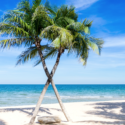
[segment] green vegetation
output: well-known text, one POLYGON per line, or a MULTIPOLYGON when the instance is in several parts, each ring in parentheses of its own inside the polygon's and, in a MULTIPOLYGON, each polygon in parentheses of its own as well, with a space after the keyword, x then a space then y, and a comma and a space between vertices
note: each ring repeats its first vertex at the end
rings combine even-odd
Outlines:
POLYGON ((5 37, 6 36, 10 36, 10 39, 1 40, 0 43, 0 47, 3 48, 9 48, 18 46, 18 47, 22 46, 26 47, 26 51, 22 52, 17 63, 18 64, 27 62, 28 60, 38 56, 38 54, 40 58, 37 60, 35 65, 37 65, 42 62, 44 70, 48 78, 48 79, 42 92, 34 112, 31 120, 29 124, 33 124, 34 121, 37 114, 45 93, 50 83, 51 82, 56 95, 62 109, 68 121, 70 121, 70 119, 65 110, 58 93, 52 78, 56 70, 60 60, 61 55, 67 50, 67 54, 76 53, 77 57, 82 61, 83 61, 84 66, 86 64, 90 48, 94 50, 97 54, 100 54, 103 42, 102 40, 90 36, 90 28, 92 24, 92 22, 86 19, 82 22, 78 22, 78 16, 73 6, 62 5, 61 7, 50 6, 49 2, 42 4, 41 0, 32 0, 32 3, 29 2, 29 0, 22 0, 18 5, 16 9, 7 11, 3 17, 2 18, 0 24, 0 34, 5 37), (51 72, 50 74, 49 72, 45 62, 45 59, 54 57, 57 56, 57 58, 54 66, 51 72), (49 42, 47 44, 43 45, 42 40, 43 39, 48 39, 49 42))

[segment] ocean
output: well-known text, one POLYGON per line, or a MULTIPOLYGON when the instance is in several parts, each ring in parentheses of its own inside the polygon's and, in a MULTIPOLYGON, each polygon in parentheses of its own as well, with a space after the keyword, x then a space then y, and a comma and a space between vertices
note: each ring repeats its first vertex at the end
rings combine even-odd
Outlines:
MULTIPOLYGON (((62 100, 64 103, 73 102, 85 102, 97 101, 101 101, 120 100, 125 100, 125 85, 85 85, 74 85, 69 84, 71 85, 56 85, 57 88, 62 100)), ((36 105, 44 85, 0 85, 0 107, 13 106, 34 105, 36 105)), ((44 99, 42 103, 45 104, 57 103, 58 102, 56 98, 55 94, 51 85, 50 85, 45 95, 44 99)))

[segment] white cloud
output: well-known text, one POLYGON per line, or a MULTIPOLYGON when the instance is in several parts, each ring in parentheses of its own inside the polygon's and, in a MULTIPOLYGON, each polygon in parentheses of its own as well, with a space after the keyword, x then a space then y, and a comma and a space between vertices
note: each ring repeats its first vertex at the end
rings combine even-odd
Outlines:
POLYGON ((125 69, 125 51, 124 49, 108 48, 110 49, 105 48, 107 49, 102 50, 101 56, 95 55, 94 56, 93 52, 91 52, 88 60, 87 66, 87 70, 92 70, 96 69, 95 70, 99 69, 103 70, 104 69, 108 69, 112 70, 114 68, 119 68, 123 67, 121 68, 125 69))
POLYGON ((82 10, 83 10, 89 7, 94 3, 98 1, 99 0, 66 0, 66 4, 71 5, 73 5, 77 8, 75 9, 82 10))
POLYGON ((102 58, 100 57, 102 59, 97 59, 97 61, 93 60, 95 61, 91 60, 91 63, 89 60, 88 62, 85 69, 87 70, 85 71, 90 71, 94 72, 95 71, 96 73, 97 70, 101 71, 106 70, 110 70, 111 72, 113 68, 121 68, 125 69, 125 68, 122 67, 125 67, 125 62, 123 61, 119 62, 121 61, 118 61, 122 59, 117 60, 119 59, 105 58, 107 57, 104 58, 103 56, 102 58))
POLYGON ((113 37, 108 37, 104 39, 105 42, 104 47, 121 47, 125 46, 125 36, 111 36, 113 37))
POLYGON ((114 58, 125 59, 125 51, 121 51, 123 52, 111 53, 107 53, 103 52, 101 56, 104 57, 110 58, 114 58))

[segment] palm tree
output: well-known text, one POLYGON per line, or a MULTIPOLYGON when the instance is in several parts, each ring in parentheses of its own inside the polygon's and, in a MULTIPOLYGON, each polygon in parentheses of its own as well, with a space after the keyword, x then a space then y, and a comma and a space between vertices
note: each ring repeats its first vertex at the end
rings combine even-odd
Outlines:
POLYGON ((50 7, 48 3, 45 4, 45 8, 41 3, 41 0, 33 0, 33 5, 31 6, 28 0, 25 0, 20 3, 19 4, 16 10, 12 10, 7 12, 4 16, 4 20, 0 23, 0 31, 5 37, 5 35, 9 35, 13 38, 0 41, 0 44, 2 48, 6 48, 7 47, 24 45, 28 47, 29 47, 20 57, 18 63, 27 61, 29 59, 34 57, 39 54, 40 58, 37 63, 38 65, 41 61, 42 62, 44 70, 48 78, 48 79, 43 90, 41 94, 38 102, 31 119, 30 124, 34 124, 33 123, 37 114, 45 93, 48 87, 50 82, 51 82, 56 95, 63 112, 66 117, 68 121, 71 121, 69 117, 66 112, 54 83, 52 78, 56 70, 60 60, 61 55, 63 54, 65 50, 68 50, 68 53, 75 52, 76 52, 77 56, 85 63, 87 60, 88 56, 89 46, 99 54, 100 52, 101 46, 103 42, 99 39, 96 39, 88 36, 90 25, 91 27, 91 22, 89 22, 85 20, 82 22, 77 22, 78 17, 74 10, 74 7, 62 6, 62 7, 58 9, 54 8, 54 9, 50 7), (56 62, 51 72, 50 74, 48 70, 45 61, 46 58, 55 56, 57 53, 57 57, 56 62), (42 38, 46 38, 52 41, 51 44, 47 45, 41 45, 42 38))
MULTIPOLYGON (((65 13, 63 12, 69 13, 67 15, 65 14, 65 19, 66 17, 69 19, 77 19, 77 15, 74 12, 74 8, 73 10, 71 6, 69 9, 67 7, 63 7, 57 11, 57 17, 52 19, 52 15, 49 14, 53 13, 54 14, 52 10, 50 8, 46 8, 41 4, 41 0, 33 0, 32 5, 29 4, 31 3, 27 0, 23 0, 23 1, 19 3, 17 9, 8 11, 4 16, 1 23, 0 24, 0 34, 4 35, 2 36, 8 36, 8 35, 12 38, 8 39, 5 39, 0 41, 0 44, 2 48, 17 46, 22 46, 30 47, 30 50, 35 51, 36 48, 42 62, 43 66, 45 72, 48 77, 48 79, 42 92, 42 94, 40 97, 40 101, 38 101, 38 104, 33 114, 33 116, 30 122, 30 124, 33 124, 34 121, 38 111, 40 105, 42 101, 44 95, 50 82, 51 82, 58 100, 63 111, 68 121, 70 121, 70 119, 67 114, 62 103, 57 90, 53 81, 52 78, 54 74, 59 63, 59 60, 61 55, 64 51, 65 50, 61 48, 55 51, 58 53, 58 54, 56 62, 50 75, 46 65, 43 52, 44 51, 51 49, 53 49, 55 52, 54 48, 53 48, 47 45, 41 45, 41 43, 42 39, 39 36, 44 28, 48 26, 53 25, 53 21, 61 25, 61 21, 64 17, 64 15, 62 15, 62 19, 59 12, 65 13)), ((52 40, 57 36, 59 35, 57 34, 53 34, 53 38, 50 39, 52 40)), ((65 32, 67 32, 67 36, 71 36, 65 29, 65 32)))
MULTIPOLYGON (((51 57, 55 56, 58 53, 57 59, 55 65, 58 65, 60 58, 62 54, 65 50, 68 50, 68 54, 74 52, 75 52, 80 59, 80 60, 84 62, 84 66, 85 65, 88 57, 89 48, 91 47, 97 54, 100 54, 101 47, 103 43, 103 41, 99 39, 94 38, 89 36, 90 30, 89 32, 90 25, 91 27, 92 22, 85 20, 82 22, 77 22, 77 15, 74 14, 73 18, 69 17, 71 18, 66 17, 67 12, 68 8, 67 6, 62 6, 61 8, 56 11, 51 11, 53 14, 53 24, 43 29, 43 30, 40 35, 42 38, 46 38, 52 41, 51 45, 50 43, 48 50, 47 48, 44 56, 45 59, 51 57), (61 14, 61 18, 60 16, 61 14)), ((37 48, 36 50, 32 50, 32 48, 29 48, 29 49, 22 53, 19 59, 18 63, 25 62, 30 59, 37 55, 37 48)), ((32 119, 37 115, 38 110, 43 98, 45 92, 43 89, 43 92, 42 92, 38 102, 33 116, 32 119)), ((56 94, 60 104, 62 105, 62 103, 58 94, 56 94)), ((56 89, 54 84, 52 80, 52 85, 55 91, 57 92, 57 89, 56 89)), ((49 6, 47 6, 48 11, 53 9, 49 6)), ((41 59, 37 61, 36 65, 38 65, 41 61, 41 59)), ((51 76, 53 76, 52 74, 53 70, 52 69, 51 76)), ((47 88, 48 86, 49 85, 44 86, 47 88)), ((72 9, 73 10, 74 10, 73 6, 72 9)), ((49 78, 48 79, 49 81, 49 78)), ((62 108, 63 110, 63 107, 62 108)))

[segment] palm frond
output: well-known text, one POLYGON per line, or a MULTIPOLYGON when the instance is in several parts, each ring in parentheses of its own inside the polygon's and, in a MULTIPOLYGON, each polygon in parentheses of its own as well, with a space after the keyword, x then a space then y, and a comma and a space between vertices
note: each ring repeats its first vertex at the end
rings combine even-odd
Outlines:
POLYGON ((32 11, 31 10, 31 6, 29 0, 23 0, 18 4, 17 8, 18 10, 25 13, 25 14, 29 14, 30 15, 32 11))
POLYGON ((93 50, 94 51, 99 55, 100 55, 102 46, 104 42, 103 40, 96 38, 91 37, 88 39, 87 37, 87 42, 88 44, 93 50))
MULTIPOLYGON (((33 47, 30 47, 26 50, 21 53, 21 55, 19 55, 18 60, 16 65, 27 62, 28 61, 32 59, 36 59, 34 58, 38 57, 39 53, 38 55, 38 51, 36 47, 35 46, 31 46, 33 47)), ((47 56, 47 52, 48 54, 52 49, 52 47, 50 47, 47 45, 41 45, 41 50, 43 53, 45 57, 45 59, 48 58, 47 56)))
POLYGON ((23 0, 18 4, 17 9, 18 10, 23 13, 24 13, 23 17, 25 21, 29 24, 31 24, 32 14, 33 13, 32 6, 30 4, 29 0, 23 0))
MULTIPOLYGON (((37 20, 37 23, 40 23, 41 24, 44 25, 44 23, 47 23, 51 25, 52 24, 52 19, 49 17, 48 13, 47 13, 46 8, 44 7, 42 5, 38 6, 35 10, 32 17, 32 22, 36 21, 37 20), (45 22, 43 23, 43 22, 45 22), (38 19, 39 19, 39 20, 38 19), (43 24, 42 23, 43 23, 43 24)), ((43 27, 44 28, 44 26, 43 27)))
POLYGON ((74 23, 76 21, 68 17, 64 17, 64 18, 67 22, 69 24, 74 23))
POLYGON ((31 45, 32 43, 32 39, 24 38, 10 38, 8 39, 0 40, 0 48, 4 48, 2 49, 6 48, 15 47, 19 47, 23 45, 27 45, 25 44, 29 45, 27 44, 31 45))
MULTIPOLYGON (((56 56, 58 52, 58 50, 52 47, 51 47, 45 52, 44 53, 44 59, 47 59, 52 58, 56 56)), ((35 62, 34 66, 36 66, 40 64, 41 63, 41 59, 39 59, 35 62)))
POLYGON ((18 65, 22 63, 24 63, 37 56, 38 54, 37 55, 38 52, 36 47, 31 47, 26 50, 27 51, 22 52, 22 54, 18 57, 18 61, 17 61, 16 65, 18 65))
POLYGON ((68 17, 60 17, 56 19, 55 24, 56 25, 61 27, 66 28, 66 26, 70 24, 76 22, 74 20, 68 17))
POLYGON ((22 18, 24 15, 24 13, 19 11, 20 10, 16 9, 14 10, 9 10, 2 16, 1 20, 4 22, 8 22, 10 18, 15 17, 15 16, 19 18, 22 18))
POLYGON ((12 24, 13 26, 13 24, 19 27, 23 28, 27 31, 30 31, 32 28, 30 24, 29 24, 25 21, 23 21, 25 20, 21 18, 18 14, 9 13, 7 14, 6 14, 4 18, 4 22, 7 23, 5 22, 12 24))
POLYGON ((85 28, 83 24, 79 22, 75 22, 70 24, 67 26, 68 31, 69 30, 72 30, 78 32, 83 31, 84 27, 85 28))
POLYGON ((62 27, 66 27, 69 23, 68 24, 67 20, 69 17, 70 21, 72 20, 77 21, 78 16, 75 12, 75 8, 72 6, 68 7, 67 5, 62 5, 58 10, 56 13, 56 14, 53 20, 54 20, 55 24, 62 27))
POLYGON ((62 5, 58 10, 56 16, 55 20, 56 19, 58 19, 60 17, 67 17, 74 20, 75 21, 77 21, 78 16, 75 12, 75 7, 71 6, 68 7, 67 5, 62 5))
POLYGON ((83 22, 84 25, 90 27, 91 27, 93 21, 88 21, 90 20, 85 19, 83 22))
POLYGON ((17 26, 13 25, 9 23, 0 23, 0 34, 11 35, 12 37, 16 37, 20 36, 21 37, 26 36, 24 37, 29 37, 29 33, 24 30, 24 29, 17 26))
POLYGON ((92 24, 93 21, 90 21, 86 19, 83 21, 84 28, 84 32, 88 34, 90 34, 90 28, 92 24))
POLYGON ((58 9, 58 8, 59 7, 50 5, 49 1, 47 0, 46 0, 45 4, 45 8, 49 11, 51 15, 49 16, 54 17, 55 16, 58 9))
POLYGON ((37 7, 41 5, 42 0, 32 0, 32 4, 34 5, 32 7, 33 13, 37 7))
POLYGON ((73 37, 70 31, 65 29, 65 28, 58 27, 58 26, 53 25, 51 26, 50 26, 46 28, 41 32, 40 36, 44 38, 46 38, 50 40, 53 40, 52 45, 56 47, 56 48, 63 47, 65 48, 67 46, 71 46, 72 44, 73 37), (58 43, 58 45, 56 45, 57 43, 58 43), (60 47, 59 45, 58 47, 59 44, 60 43, 60 47))

